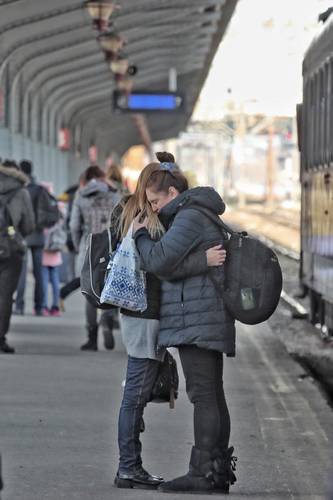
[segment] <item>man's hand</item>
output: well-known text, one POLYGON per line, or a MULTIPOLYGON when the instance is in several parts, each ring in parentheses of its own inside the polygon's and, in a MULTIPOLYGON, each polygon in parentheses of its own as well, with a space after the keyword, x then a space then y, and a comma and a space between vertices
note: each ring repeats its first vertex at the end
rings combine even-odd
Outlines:
POLYGON ((206 250, 207 263, 208 267, 212 267, 219 266, 223 265, 226 259, 226 251, 224 250, 222 245, 218 245, 206 250))

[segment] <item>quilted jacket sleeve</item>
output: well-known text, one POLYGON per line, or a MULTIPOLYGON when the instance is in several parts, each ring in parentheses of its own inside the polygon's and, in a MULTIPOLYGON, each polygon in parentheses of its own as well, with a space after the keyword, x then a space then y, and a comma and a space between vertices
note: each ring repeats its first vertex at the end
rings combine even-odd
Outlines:
POLYGON ((154 242, 150 237, 146 229, 141 229, 135 233, 135 238, 137 247, 140 254, 143 269, 147 271, 166 278, 172 279, 172 273, 185 259, 202 241, 202 230, 199 223, 198 212, 192 209, 184 209, 177 214, 172 225, 169 229, 158 242, 154 242))
POLYGON ((205 250, 199 250, 192 253, 185 257, 183 261, 178 264, 176 268, 170 269, 167 276, 163 276, 159 275, 159 278, 162 280, 172 281, 181 280, 189 277, 203 274, 207 272, 208 268, 206 252, 205 250))

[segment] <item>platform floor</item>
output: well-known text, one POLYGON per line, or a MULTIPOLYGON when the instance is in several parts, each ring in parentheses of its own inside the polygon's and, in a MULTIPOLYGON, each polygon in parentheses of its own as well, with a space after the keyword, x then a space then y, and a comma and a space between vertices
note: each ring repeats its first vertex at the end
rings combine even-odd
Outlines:
MULTIPOLYGON (((101 347, 99 353, 81 353, 78 346, 84 339, 83 299, 77 293, 67 301, 67 312, 60 318, 14 317, 9 341, 18 349, 16 355, 0 355, 0 447, 3 459, 4 489, 1 500, 66 500, 157 499, 161 494, 155 491, 119 490, 112 485, 117 466, 117 418, 126 363, 126 356, 117 330, 115 351, 107 352, 101 347)), ((258 327, 238 327, 238 350, 236 359, 226 359, 225 366, 226 393, 232 416, 232 443, 238 457, 237 482, 232 489, 229 499, 326 499, 330 474, 333 470, 331 462, 332 451, 333 413, 313 381, 287 353, 268 325, 258 327)), ((142 435, 144 465, 150 471, 161 474, 168 479, 186 472, 192 440, 192 413, 181 378, 180 396, 173 411, 164 404, 149 404, 145 414, 146 432, 142 435)), ((193 498, 188 495, 168 495, 167 500, 193 498)), ((202 499, 211 497, 199 494, 202 499)))

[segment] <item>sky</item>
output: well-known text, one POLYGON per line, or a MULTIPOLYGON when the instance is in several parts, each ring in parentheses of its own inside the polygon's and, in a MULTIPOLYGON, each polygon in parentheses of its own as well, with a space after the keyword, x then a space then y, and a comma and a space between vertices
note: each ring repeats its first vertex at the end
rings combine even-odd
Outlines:
POLYGON ((333 6, 333 1, 325 0, 239 0, 235 12, 215 57, 195 110, 194 119, 218 119, 223 116, 226 102, 232 98, 237 108, 249 113, 257 112, 272 115, 294 116, 296 104, 302 100, 302 61, 304 53, 315 35, 320 31, 321 24, 317 22, 318 14, 333 6))

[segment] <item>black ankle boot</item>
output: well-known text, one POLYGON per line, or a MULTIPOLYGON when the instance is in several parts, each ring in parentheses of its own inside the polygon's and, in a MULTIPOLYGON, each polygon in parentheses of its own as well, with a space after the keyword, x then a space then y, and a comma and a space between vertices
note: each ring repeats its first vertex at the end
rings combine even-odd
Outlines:
POLYGON ((229 487, 234 484, 237 480, 235 475, 236 467, 237 457, 233 456, 234 448, 230 447, 227 449, 223 449, 218 447, 213 450, 212 455, 213 462, 214 468, 215 473, 214 474, 215 480, 217 487, 222 487, 229 491, 229 487))
POLYGON ((216 480, 216 473, 210 452, 201 450, 195 447, 192 448, 189 471, 186 475, 176 478, 175 479, 161 484, 158 489, 159 491, 167 493, 174 492, 199 492, 206 493, 212 492, 229 493, 222 484, 218 487, 216 480))
POLYGON ((11 354, 15 353, 15 349, 9 345, 8 344, 6 341, 4 341, 0 343, 0 353, 11 354))
POLYGON ((98 328, 97 326, 95 327, 89 327, 87 328, 88 334, 88 342, 82 345, 80 349, 84 351, 88 350, 91 351, 96 351, 98 350, 97 341, 98 328))

